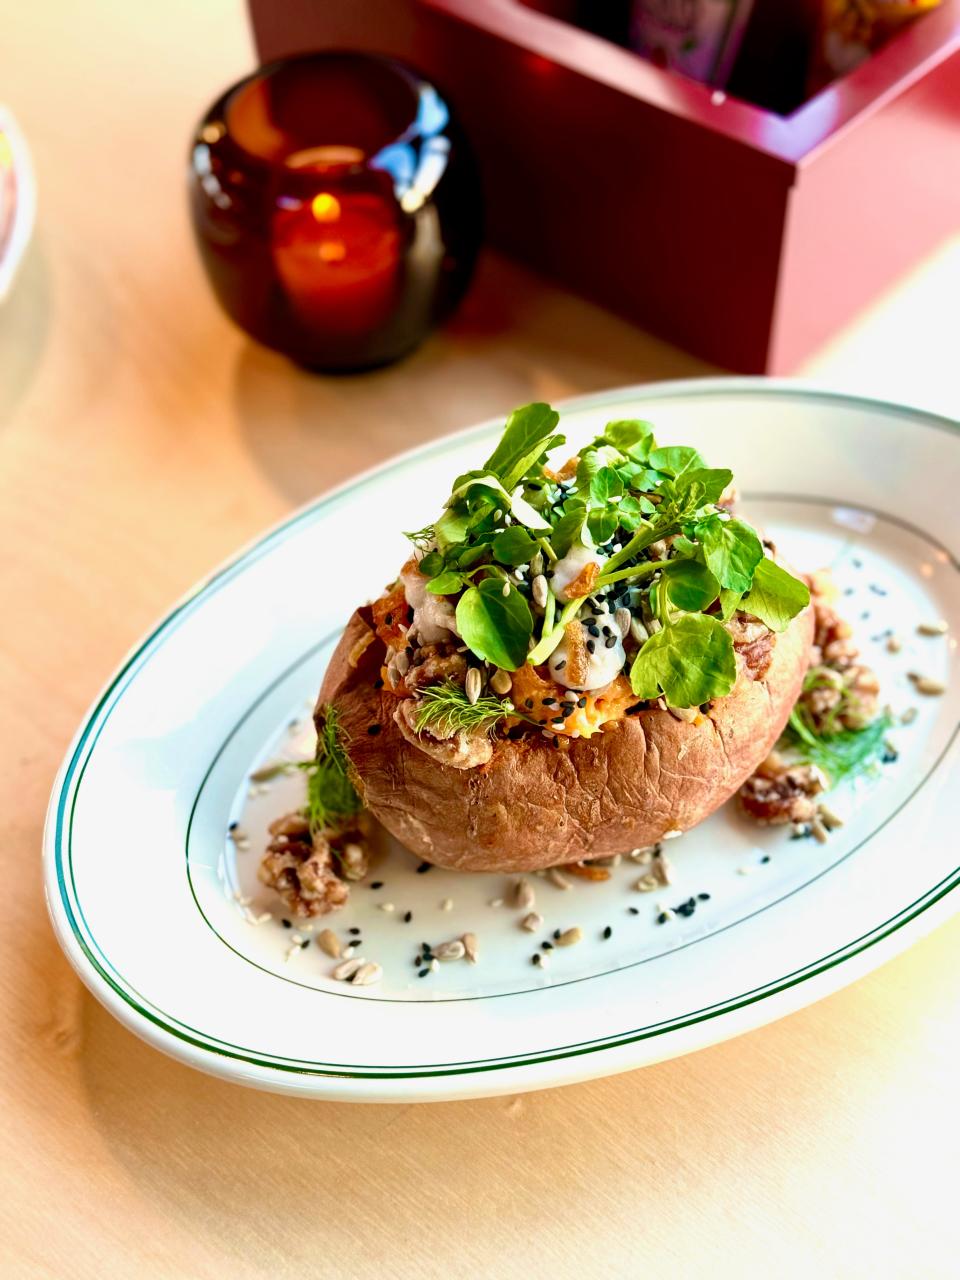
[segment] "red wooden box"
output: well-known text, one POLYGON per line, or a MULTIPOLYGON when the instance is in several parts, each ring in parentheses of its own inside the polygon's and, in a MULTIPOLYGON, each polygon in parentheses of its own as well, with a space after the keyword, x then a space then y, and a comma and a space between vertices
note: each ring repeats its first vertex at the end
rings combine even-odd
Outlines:
POLYGON ((304 50, 336 47, 385 52, 414 64, 449 95, 477 149, 485 183, 489 237, 492 242, 579 291, 711 361, 746 372, 788 372, 875 294, 960 225, 960 0, 953 0, 915 22, 866 63, 787 116, 776 115, 659 69, 626 50, 561 20, 562 0, 465 0, 249 0, 256 42, 263 61, 304 50))

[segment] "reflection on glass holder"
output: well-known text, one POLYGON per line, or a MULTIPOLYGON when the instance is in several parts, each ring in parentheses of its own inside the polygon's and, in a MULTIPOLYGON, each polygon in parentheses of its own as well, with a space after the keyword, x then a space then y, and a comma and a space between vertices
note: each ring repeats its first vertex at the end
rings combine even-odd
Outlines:
POLYGON ((191 152, 190 190, 193 221, 202 258, 218 300, 232 319, 256 339, 307 366, 329 371, 360 370, 392 361, 410 350, 458 303, 469 281, 480 237, 481 203, 474 160, 445 102, 431 85, 399 63, 363 54, 310 54, 271 64, 228 90, 210 109, 196 130, 191 152))

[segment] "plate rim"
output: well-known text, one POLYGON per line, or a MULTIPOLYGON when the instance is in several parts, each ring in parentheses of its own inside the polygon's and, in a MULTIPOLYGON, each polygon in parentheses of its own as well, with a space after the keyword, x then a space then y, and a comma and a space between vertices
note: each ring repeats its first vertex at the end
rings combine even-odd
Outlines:
MULTIPOLYGON (((497 416, 431 440, 377 463, 305 503, 240 548, 181 597, 124 656, 84 716, 58 770, 49 802, 44 832, 44 879, 48 910, 61 948, 89 991, 131 1031, 169 1055, 215 1075, 268 1088, 333 1098, 362 1096, 370 1100, 409 1099, 423 1080, 431 1097, 463 1097, 541 1087, 632 1068, 657 1059, 638 1054, 635 1060, 599 1067, 577 1069, 587 1055, 626 1050, 660 1036, 706 1026, 715 1032, 718 1018, 739 1016, 750 1006, 749 1026, 764 1025, 791 1010, 781 1006, 785 992, 819 978, 822 995, 839 989, 860 975, 849 968, 858 956, 878 946, 892 955, 951 911, 935 910, 960 883, 960 868, 956 868, 925 893, 859 938, 760 988, 734 995, 712 1011, 707 1009, 595 1044, 578 1044, 487 1062, 376 1070, 278 1059, 272 1062, 259 1051, 220 1047, 185 1035, 169 1024, 178 1020, 160 1010, 160 1017, 133 1001, 90 950, 76 923, 62 876, 65 801, 92 728, 91 752, 106 721, 99 719, 114 692, 118 698, 173 621, 224 577, 264 552, 308 516, 396 464, 425 457, 490 430, 501 421, 497 416), (519 1083, 513 1075, 519 1069, 539 1071, 541 1077, 519 1083), (881 946, 898 933, 895 948, 881 946), (483 1076, 481 1087, 462 1084, 483 1076), (285 1074, 297 1076, 293 1088, 285 1074), (401 1090, 382 1088, 392 1082, 401 1090)), ((958 439, 960 421, 921 409, 795 380, 746 377, 713 377, 629 385, 558 401, 560 412, 583 411, 633 399, 662 400, 722 395, 764 395, 851 405, 939 429, 958 439)), ((726 1037, 708 1032, 674 1048, 679 1054, 726 1037)), ((78 785, 89 753, 77 778, 78 785)))

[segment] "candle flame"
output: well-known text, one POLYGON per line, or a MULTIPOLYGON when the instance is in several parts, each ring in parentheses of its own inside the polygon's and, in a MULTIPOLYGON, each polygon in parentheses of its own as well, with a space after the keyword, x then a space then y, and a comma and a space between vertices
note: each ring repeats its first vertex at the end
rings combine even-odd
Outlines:
POLYGON ((317 195, 311 200, 311 210, 314 217, 318 222, 324 223, 335 222, 340 218, 341 207, 339 202, 334 195, 324 192, 317 195))

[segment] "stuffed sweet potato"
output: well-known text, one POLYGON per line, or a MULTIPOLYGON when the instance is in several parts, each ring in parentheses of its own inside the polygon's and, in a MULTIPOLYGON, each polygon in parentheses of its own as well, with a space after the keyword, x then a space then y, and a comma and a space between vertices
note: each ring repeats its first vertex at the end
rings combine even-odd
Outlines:
POLYGON ((760 764, 781 733, 800 690, 809 657, 813 623, 807 587, 776 562, 772 547, 730 510, 731 472, 708 467, 692 448, 658 448, 648 423, 608 423, 604 433, 556 472, 546 465, 559 417, 545 405, 531 405, 511 415, 502 440, 482 468, 457 479, 441 517, 415 537, 415 552, 380 599, 354 613, 331 662, 316 705, 318 740, 363 805, 418 857, 460 870, 520 871, 560 865, 648 845, 700 822, 726 800, 760 764))

